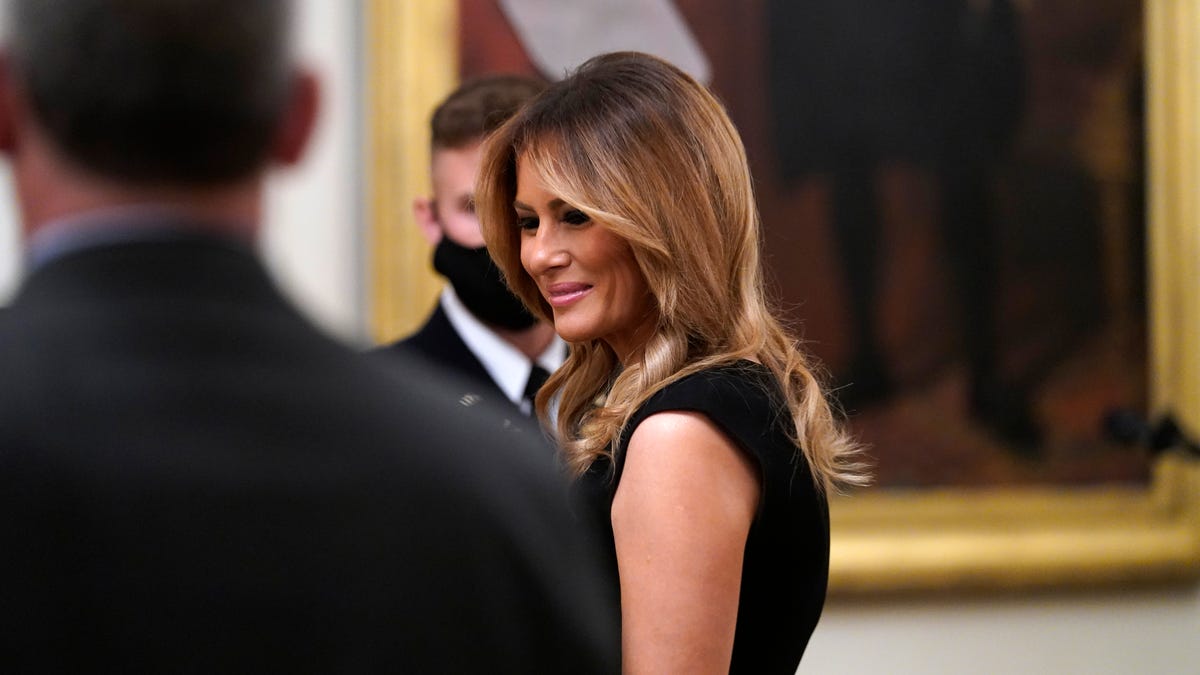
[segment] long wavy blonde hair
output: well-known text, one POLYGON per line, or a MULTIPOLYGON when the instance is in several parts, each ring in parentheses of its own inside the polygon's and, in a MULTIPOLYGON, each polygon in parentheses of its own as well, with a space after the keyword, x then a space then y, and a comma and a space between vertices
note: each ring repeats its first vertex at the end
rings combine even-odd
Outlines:
POLYGON ((744 147, 722 105, 706 88, 669 63, 642 53, 622 52, 594 57, 565 79, 548 88, 487 139, 475 202, 487 247, 512 289, 538 317, 551 321, 553 312, 520 262, 520 236, 515 210, 517 162, 529 162, 548 190, 626 241, 656 303, 657 327, 634 362, 623 364, 601 339, 572 343, 569 358, 538 393, 535 409, 545 421, 550 401, 558 394, 557 435, 568 466, 577 476, 602 454, 611 456, 631 415, 657 390, 691 373, 744 359, 761 363, 777 378, 793 422, 793 440, 806 459, 819 489, 866 483, 865 466, 856 459, 858 448, 838 424, 817 378, 815 365, 770 309, 765 295, 760 256, 760 224, 744 147))

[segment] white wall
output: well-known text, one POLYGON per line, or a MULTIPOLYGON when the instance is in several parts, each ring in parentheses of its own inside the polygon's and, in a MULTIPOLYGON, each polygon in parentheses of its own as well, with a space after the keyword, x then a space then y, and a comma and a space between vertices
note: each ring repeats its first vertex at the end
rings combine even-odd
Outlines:
POLYGON ((0 161, 0 306, 7 304, 15 288, 20 270, 19 239, 19 229, 11 180, 11 171, 6 161, 0 161))
POLYGON ((827 606, 798 672, 803 675, 848 674, 926 675, 984 673, 991 675, 1135 675, 1200 674, 1200 587, 1179 587, 1127 593, 1099 592, 982 599, 901 600, 870 602, 831 602, 827 606))
POLYGON ((361 117, 360 48, 359 29, 362 3, 343 0, 303 0, 299 2, 298 46, 305 61, 318 72, 323 86, 323 105, 314 140, 304 164, 272 178, 267 197, 267 222, 263 240, 264 255, 283 286, 319 324, 342 337, 358 341, 365 335, 361 249, 364 226, 360 143, 361 117))

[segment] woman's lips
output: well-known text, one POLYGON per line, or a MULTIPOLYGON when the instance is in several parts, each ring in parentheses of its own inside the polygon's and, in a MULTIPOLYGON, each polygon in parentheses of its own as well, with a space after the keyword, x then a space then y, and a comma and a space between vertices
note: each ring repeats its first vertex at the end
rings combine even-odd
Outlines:
POLYGON ((553 284, 546 289, 546 295, 548 303, 555 308, 564 307, 574 303, 581 299, 591 291, 592 285, 581 283, 564 283, 553 284))

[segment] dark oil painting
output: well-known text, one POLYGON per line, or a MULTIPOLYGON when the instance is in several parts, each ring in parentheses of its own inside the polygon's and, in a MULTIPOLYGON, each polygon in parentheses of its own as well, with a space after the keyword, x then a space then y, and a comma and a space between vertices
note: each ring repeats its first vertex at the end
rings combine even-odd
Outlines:
MULTIPOLYGON (((823 365, 852 431, 870 447, 878 484, 883 488, 1147 483, 1150 457, 1107 437, 1103 421, 1116 410, 1144 411, 1147 398, 1142 3, 1129 0, 678 0, 671 3, 708 59, 711 89, 722 99, 746 143, 762 215, 769 279, 786 317, 823 365)), ((501 0, 460 0, 460 75, 538 71, 501 0)))

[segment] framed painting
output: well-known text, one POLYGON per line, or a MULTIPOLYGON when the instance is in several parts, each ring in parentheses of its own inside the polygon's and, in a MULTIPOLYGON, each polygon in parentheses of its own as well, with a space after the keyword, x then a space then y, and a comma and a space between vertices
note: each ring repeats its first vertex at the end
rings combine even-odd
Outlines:
MULTIPOLYGON (((1122 419, 1129 435, 1147 439, 1145 420, 1172 419, 1185 434, 1200 431, 1200 143, 1200 0, 965 0, 947 3, 834 0, 827 2, 656 0, 686 26, 705 61, 705 76, 743 134, 756 179, 769 271, 782 306, 829 372, 849 426, 873 449, 878 485, 832 499, 831 593, 846 595, 1149 583, 1200 578, 1200 464, 1177 448, 1130 447, 1113 439, 1101 422, 1122 419)), ((369 212, 369 282, 373 336, 382 342, 414 329, 431 308, 440 284, 428 267, 429 250, 409 217, 410 200, 428 190, 428 111, 463 78, 489 71, 536 72, 553 79, 537 45, 523 43, 534 2, 515 0, 370 0, 366 3, 369 212)), ((595 28, 595 21, 560 22, 595 28)))

